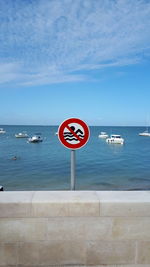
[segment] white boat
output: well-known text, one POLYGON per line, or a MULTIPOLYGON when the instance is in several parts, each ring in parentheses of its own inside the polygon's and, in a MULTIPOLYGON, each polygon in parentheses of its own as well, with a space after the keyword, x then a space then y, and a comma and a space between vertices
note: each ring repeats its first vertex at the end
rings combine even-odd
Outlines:
POLYGON ((7 132, 2 128, 0 128, 0 134, 3 134, 7 132))
POLYGON ((139 136, 149 136, 150 138, 150 133, 148 131, 144 131, 146 132, 139 133, 139 136))
POLYGON ((150 132, 148 132, 148 126, 147 129, 143 132, 139 133, 139 136, 146 136, 150 137, 150 132))
POLYGON ((111 134, 111 137, 106 139, 106 142, 112 144, 124 144, 124 139, 120 136, 122 135, 117 135, 113 134, 112 136, 111 134))
POLYGON ((27 138, 28 136, 28 134, 26 133, 19 133, 14 135, 16 136, 14 137, 19 138, 27 138))
POLYGON ((38 143, 43 141, 43 140, 39 135, 35 135, 30 138, 28 140, 29 143, 38 143))
POLYGON ((101 132, 99 136, 97 137, 102 138, 108 138, 108 134, 105 132, 101 132))
POLYGON ((139 133, 139 136, 145 136, 150 137, 150 132, 148 131, 149 125, 149 120, 147 116, 146 124, 145 128, 146 128, 144 132, 139 133))

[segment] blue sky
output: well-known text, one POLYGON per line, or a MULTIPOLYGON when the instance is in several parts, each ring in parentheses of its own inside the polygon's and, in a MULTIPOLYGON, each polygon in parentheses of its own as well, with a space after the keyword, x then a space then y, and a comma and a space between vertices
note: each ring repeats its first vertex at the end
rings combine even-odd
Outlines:
POLYGON ((150 1, 138 0, 18 0, 0 0, 0 7, 0 112, 0 124, 28 124, 51 125, 59 124, 65 119, 71 117, 78 117, 84 120, 90 125, 146 125, 148 116, 150 124, 150 1))

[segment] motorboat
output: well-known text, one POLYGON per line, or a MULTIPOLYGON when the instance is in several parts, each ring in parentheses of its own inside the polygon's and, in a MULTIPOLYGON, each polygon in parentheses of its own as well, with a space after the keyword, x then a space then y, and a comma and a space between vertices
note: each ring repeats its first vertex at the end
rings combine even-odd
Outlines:
POLYGON ((3 185, 2 187, 0 184, 0 191, 4 191, 3 185))
POLYGON ((98 137, 101 138, 108 138, 108 134, 105 132, 101 132, 98 137))
POLYGON ((0 134, 3 134, 7 132, 2 128, 0 128, 0 134))
POLYGON ((19 133, 14 135, 16 136, 14 137, 19 138, 27 138, 28 136, 28 134, 26 133, 19 133))
POLYGON ((43 141, 44 140, 40 137, 42 136, 36 135, 35 135, 30 138, 28 140, 29 143, 38 143, 43 141))
POLYGON ((112 144, 124 144, 124 139, 120 136, 122 135, 117 135, 113 134, 112 136, 111 134, 111 137, 106 139, 106 142, 112 144))

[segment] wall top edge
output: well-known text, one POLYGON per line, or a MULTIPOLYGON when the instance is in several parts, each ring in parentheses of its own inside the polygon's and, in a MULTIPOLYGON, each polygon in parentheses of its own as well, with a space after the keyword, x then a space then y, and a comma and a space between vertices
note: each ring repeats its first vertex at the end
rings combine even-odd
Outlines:
POLYGON ((58 203, 62 202, 63 203, 73 202, 78 203, 82 202, 87 203, 93 203, 97 202, 104 203, 110 202, 115 203, 150 203, 150 191, 2 191, 4 192, 0 192, 0 203, 31 203, 29 202, 36 203, 42 203, 46 202, 51 203, 52 202, 58 203))

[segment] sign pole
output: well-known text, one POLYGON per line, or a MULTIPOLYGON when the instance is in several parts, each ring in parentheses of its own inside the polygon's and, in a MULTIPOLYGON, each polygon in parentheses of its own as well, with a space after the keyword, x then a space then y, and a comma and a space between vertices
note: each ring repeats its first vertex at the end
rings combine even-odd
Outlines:
POLYGON ((71 190, 75 190, 75 160, 76 162, 75 154, 75 150, 71 150, 71 190))
POLYGON ((81 120, 77 118, 71 118, 66 120, 59 126, 58 133, 58 137, 61 143, 66 147, 70 149, 71 153, 71 183, 70 188, 71 190, 75 190, 75 177, 76 157, 75 150, 80 148, 84 146, 88 141, 90 134, 89 128, 84 121, 81 120))

